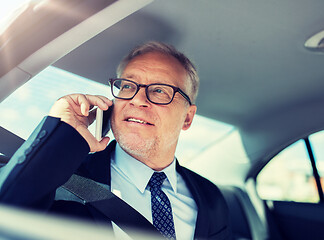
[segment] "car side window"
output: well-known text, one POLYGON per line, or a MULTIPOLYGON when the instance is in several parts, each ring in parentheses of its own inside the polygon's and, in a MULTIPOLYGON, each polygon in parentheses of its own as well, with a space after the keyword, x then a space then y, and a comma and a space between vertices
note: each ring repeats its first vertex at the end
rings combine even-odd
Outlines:
MULTIPOLYGON (((49 66, 15 91, 8 97, 0 103, 0 126, 1 126, 26 140, 28 137, 44 116, 47 115, 53 103, 59 98, 65 95, 73 93, 81 93, 96 94, 111 97, 108 85, 102 84, 55 67, 49 66)), ((91 130, 94 133, 94 124, 91 130)))
MULTIPOLYGON (((285 201, 306 202, 310 202, 314 203, 319 202, 319 195, 315 179, 314 177, 312 165, 306 143, 307 140, 301 139, 283 150, 272 159, 270 161, 262 170, 258 175, 256 181, 257 187, 257 191, 261 199, 268 200, 285 201)), ((324 151, 318 153, 324 158, 324 151)), ((324 143, 324 133, 321 138, 324 143)))
POLYGON ((320 177, 321 186, 323 189, 324 183, 324 147, 323 149, 324 143, 324 130, 313 134, 309 136, 309 139, 312 145, 312 147, 314 154, 314 158, 315 156, 317 170, 320 177))

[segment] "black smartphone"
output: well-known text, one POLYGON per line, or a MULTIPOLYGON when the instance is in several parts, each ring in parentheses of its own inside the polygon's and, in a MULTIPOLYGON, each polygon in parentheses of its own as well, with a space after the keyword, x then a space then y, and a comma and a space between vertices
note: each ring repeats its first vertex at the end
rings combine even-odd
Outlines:
POLYGON ((108 110, 104 111, 98 108, 97 107, 96 118, 96 127, 95 136, 98 141, 99 141, 109 132, 110 128, 110 120, 113 109, 113 105, 109 107, 108 110))

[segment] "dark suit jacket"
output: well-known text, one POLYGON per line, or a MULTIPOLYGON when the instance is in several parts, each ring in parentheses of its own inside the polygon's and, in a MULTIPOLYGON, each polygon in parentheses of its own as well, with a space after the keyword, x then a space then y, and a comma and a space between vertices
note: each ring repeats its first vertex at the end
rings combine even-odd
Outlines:
MULTIPOLYGON (((79 133, 70 126, 56 118, 50 117, 46 117, 42 122, 35 130, 28 140, 17 151, 6 166, 0 170, 0 202, 8 204, 53 212, 57 212, 82 217, 96 221, 105 221, 110 223, 109 219, 101 214, 90 206, 72 201, 56 201, 55 198, 56 189, 66 182, 70 177, 74 173, 90 178, 100 183, 110 185, 110 154, 114 151, 116 143, 114 141, 103 151, 92 154, 88 154, 89 150, 89 146, 79 133)), ((228 209, 224 199, 218 188, 214 184, 195 173, 181 166, 177 162, 176 169, 184 179, 198 207, 198 211, 195 234, 195 239, 231 239, 231 233, 229 223, 228 209)))

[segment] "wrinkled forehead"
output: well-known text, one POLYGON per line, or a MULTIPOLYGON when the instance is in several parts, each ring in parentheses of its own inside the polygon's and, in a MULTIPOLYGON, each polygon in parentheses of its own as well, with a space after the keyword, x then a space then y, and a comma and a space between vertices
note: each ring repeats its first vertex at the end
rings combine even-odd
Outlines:
POLYGON ((158 52, 150 52, 135 57, 127 64, 122 74, 122 77, 135 79, 138 78, 137 80, 152 82, 166 83, 181 87, 187 88, 186 86, 189 82, 188 76, 186 71, 179 61, 173 56, 158 52))

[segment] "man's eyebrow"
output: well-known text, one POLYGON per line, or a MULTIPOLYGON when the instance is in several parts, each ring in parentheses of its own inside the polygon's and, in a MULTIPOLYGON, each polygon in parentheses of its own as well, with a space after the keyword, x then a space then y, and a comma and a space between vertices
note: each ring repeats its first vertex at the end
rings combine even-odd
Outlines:
MULTIPOLYGON (((134 81, 139 82, 139 77, 131 73, 129 74, 123 75, 122 78, 129 79, 134 81)), ((162 79, 157 78, 159 79, 154 79, 156 80, 152 83, 157 84, 169 84, 171 83, 166 83, 164 79, 163 81, 163 77, 162 79)), ((173 85, 175 84, 170 84, 173 85)))
POLYGON ((124 75, 123 78, 127 78, 136 79, 136 78, 137 77, 132 74, 126 74, 128 75, 124 75))

